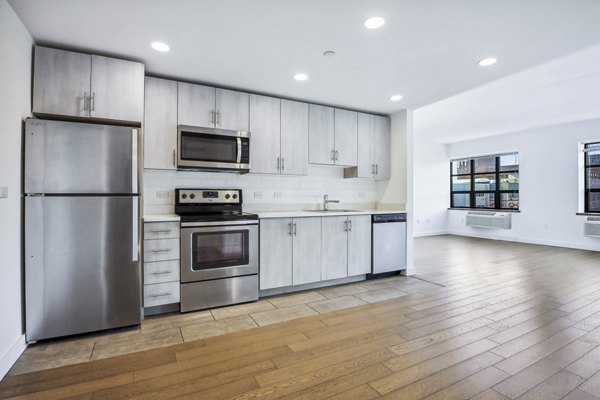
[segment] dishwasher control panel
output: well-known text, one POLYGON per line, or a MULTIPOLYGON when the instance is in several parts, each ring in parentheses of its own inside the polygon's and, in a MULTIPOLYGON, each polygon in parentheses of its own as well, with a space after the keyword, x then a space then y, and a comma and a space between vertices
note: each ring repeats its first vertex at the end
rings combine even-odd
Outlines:
POLYGON ((406 213, 395 213, 393 214, 376 214, 372 215, 372 222, 375 223, 381 223, 402 222, 406 222, 406 213))

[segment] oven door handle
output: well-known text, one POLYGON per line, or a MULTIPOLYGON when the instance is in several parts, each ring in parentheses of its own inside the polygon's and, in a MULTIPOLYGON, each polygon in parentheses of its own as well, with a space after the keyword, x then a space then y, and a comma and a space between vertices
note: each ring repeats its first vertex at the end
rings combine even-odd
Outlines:
POLYGON ((242 151, 242 139, 241 137, 237 137, 237 156, 236 163, 239 164, 241 163, 242 151))
POLYGON ((245 221, 226 221, 204 222, 182 222, 180 227, 203 227, 226 226, 231 226, 240 225, 238 226, 247 225, 258 225, 258 220, 251 220, 245 221))

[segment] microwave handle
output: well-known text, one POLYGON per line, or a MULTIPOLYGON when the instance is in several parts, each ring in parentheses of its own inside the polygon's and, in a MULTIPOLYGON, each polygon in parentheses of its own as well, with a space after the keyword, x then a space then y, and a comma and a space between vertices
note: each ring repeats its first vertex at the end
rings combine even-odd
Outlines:
POLYGON ((237 161, 236 159, 237 164, 239 164, 241 163, 242 151, 242 138, 238 137, 237 140, 237 161))

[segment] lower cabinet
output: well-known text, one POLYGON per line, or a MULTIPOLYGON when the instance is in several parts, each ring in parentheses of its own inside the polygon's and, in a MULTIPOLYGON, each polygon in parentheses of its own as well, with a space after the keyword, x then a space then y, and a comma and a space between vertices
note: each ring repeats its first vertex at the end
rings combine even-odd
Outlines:
POLYGON ((366 274, 371 272, 371 215, 357 215, 351 216, 314 217, 260 219, 260 290, 291 286, 366 274))
POLYGON ((180 302, 180 231, 178 222, 145 222, 144 227, 144 268, 143 272, 144 280, 144 304, 145 308, 180 302))
POLYGON ((321 229, 321 217, 309 217, 307 218, 284 218, 262 219, 260 223, 260 289, 263 290, 315 282, 321 280, 321 249, 320 245, 321 229))

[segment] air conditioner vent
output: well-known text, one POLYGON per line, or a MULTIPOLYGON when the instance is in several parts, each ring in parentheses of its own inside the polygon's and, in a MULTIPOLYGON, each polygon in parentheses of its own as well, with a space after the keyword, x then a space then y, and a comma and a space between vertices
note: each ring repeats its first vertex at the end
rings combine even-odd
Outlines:
POLYGON ((507 213, 484 211, 469 211, 466 216, 466 226, 475 227, 487 228, 506 229, 511 229, 511 213, 507 213))
POLYGON ((587 217, 585 222, 584 223, 584 236, 587 237, 596 238, 600 238, 600 217, 587 217))

